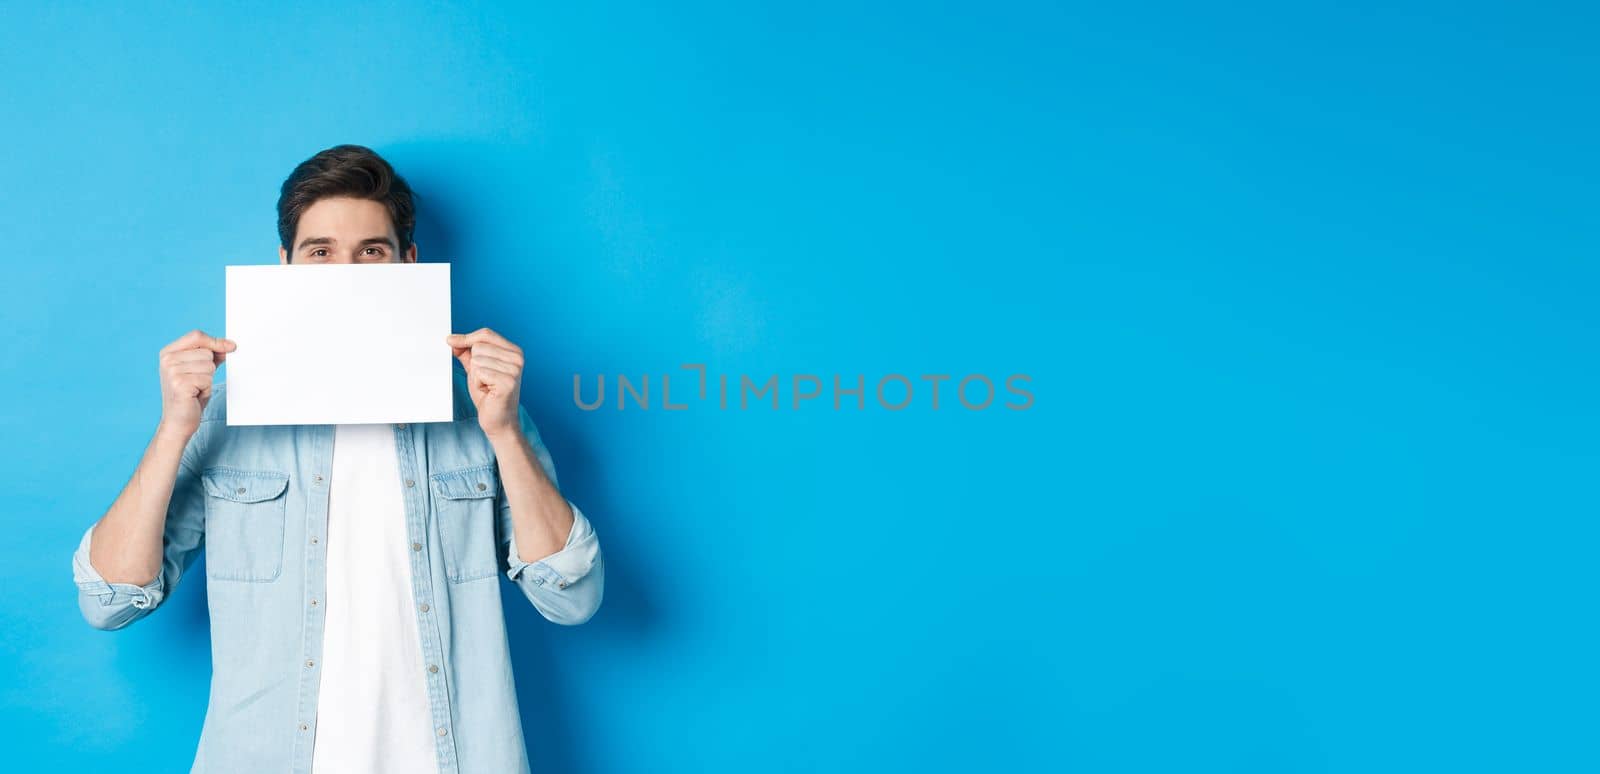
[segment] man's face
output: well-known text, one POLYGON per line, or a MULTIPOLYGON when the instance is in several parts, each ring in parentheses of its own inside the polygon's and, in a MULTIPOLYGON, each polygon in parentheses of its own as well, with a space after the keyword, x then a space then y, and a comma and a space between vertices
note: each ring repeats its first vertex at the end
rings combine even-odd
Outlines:
POLYGON ((299 220, 291 251, 280 248, 280 262, 300 264, 331 263, 372 263, 415 262, 417 248, 413 243, 403 254, 398 249, 398 239, 388 212, 383 204, 372 200, 342 197, 320 199, 306 209, 299 220))

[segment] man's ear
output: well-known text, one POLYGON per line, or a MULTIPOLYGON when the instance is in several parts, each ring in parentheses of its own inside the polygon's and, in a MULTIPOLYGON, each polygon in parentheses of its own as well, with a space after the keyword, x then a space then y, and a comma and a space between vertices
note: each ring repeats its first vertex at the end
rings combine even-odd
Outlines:
POLYGON ((403 262, 416 263, 418 251, 415 241, 408 248, 403 257, 403 262))
POLYGON ((288 255, 286 249, 280 246, 279 250, 280 264, 288 264, 289 260, 288 255))

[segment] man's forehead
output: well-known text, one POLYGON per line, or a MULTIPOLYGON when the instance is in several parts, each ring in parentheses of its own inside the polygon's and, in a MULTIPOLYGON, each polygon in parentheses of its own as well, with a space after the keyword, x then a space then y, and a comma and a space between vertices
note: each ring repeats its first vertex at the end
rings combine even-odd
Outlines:
POLYGON ((388 211, 381 203, 370 200, 339 198, 322 199, 308 207, 299 220, 297 231, 298 241, 309 239, 328 239, 350 241, 364 241, 370 238, 394 238, 394 227, 388 211))
POLYGON ((332 197, 319 200, 308 207, 301 215, 301 222, 315 221, 336 223, 346 221, 354 223, 365 222, 380 222, 386 225, 392 225, 388 210, 382 203, 372 200, 343 197, 332 197))

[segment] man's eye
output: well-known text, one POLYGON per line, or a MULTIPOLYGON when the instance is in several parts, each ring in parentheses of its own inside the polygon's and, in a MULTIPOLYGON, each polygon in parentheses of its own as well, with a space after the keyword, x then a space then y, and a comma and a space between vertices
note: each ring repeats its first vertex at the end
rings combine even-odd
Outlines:
POLYGON ((369 247, 365 249, 365 254, 373 256, 380 256, 384 253, 381 248, 373 247, 369 247))
POLYGON ((311 254, 315 257, 326 257, 328 254, 328 250, 319 248, 313 250, 311 254))

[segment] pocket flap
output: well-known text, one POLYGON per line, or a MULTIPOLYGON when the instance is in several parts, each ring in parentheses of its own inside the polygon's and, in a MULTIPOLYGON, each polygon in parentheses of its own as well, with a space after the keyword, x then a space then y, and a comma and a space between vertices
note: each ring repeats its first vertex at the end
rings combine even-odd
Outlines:
POLYGON ((236 502, 247 503, 258 502, 275 498, 285 491, 288 480, 287 474, 268 471, 254 471, 223 467, 212 467, 202 471, 203 485, 209 495, 236 502))
POLYGON ((438 473, 431 476, 435 491, 441 496, 448 499, 472 499, 493 497, 496 493, 495 466, 485 465, 438 473))

